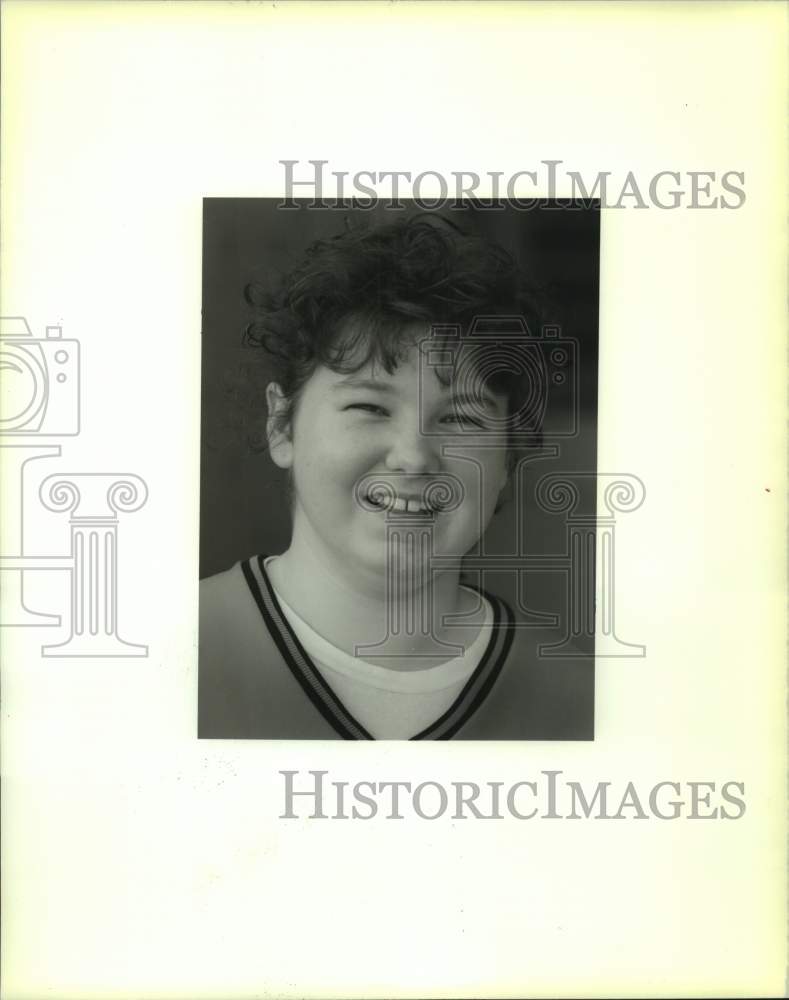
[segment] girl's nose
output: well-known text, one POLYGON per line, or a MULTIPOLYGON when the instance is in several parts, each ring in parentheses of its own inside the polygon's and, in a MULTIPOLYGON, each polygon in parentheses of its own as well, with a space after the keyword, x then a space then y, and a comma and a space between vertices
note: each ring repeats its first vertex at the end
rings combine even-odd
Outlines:
POLYGON ((423 433, 418 426, 401 427, 393 437, 386 458, 385 466, 388 470, 413 474, 426 474, 438 472, 439 461, 435 439, 423 433))

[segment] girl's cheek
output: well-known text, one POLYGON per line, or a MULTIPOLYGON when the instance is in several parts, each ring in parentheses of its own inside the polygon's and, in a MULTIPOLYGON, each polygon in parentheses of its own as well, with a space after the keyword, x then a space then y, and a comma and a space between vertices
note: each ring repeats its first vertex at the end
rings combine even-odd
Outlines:
POLYGON ((340 438, 344 451, 357 457, 362 453, 370 454, 381 449, 382 445, 381 436, 372 428, 359 425, 346 427, 340 438))

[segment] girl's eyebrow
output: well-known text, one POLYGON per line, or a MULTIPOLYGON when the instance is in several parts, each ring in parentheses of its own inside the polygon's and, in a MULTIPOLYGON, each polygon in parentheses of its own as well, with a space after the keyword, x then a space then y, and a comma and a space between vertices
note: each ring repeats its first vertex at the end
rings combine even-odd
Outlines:
POLYGON ((354 388, 372 391, 395 392, 394 387, 391 383, 374 379, 360 379, 351 374, 330 386, 333 389, 354 388))
POLYGON ((498 398, 485 389, 478 397, 470 394, 453 394, 451 402, 456 405, 467 405, 476 406, 481 403, 492 409, 498 409, 498 398))

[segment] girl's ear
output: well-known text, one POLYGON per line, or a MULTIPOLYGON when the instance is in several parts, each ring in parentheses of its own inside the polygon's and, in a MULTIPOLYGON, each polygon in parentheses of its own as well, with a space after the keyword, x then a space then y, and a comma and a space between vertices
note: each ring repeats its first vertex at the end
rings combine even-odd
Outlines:
POLYGON ((277 466, 284 469, 291 468, 293 461, 292 431, 288 411, 288 402, 277 383, 271 382, 266 389, 266 397, 268 412, 266 428, 270 455, 277 466))

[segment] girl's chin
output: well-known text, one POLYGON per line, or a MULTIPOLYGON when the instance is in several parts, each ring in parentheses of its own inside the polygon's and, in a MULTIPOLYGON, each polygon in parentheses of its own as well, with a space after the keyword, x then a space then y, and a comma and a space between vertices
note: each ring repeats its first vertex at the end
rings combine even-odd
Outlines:
MULTIPOLYGON (((473 541, 463 548, 449 544, 449 540, 442 539, 442 545, 437 544, 437 539, 420 539, 416 533, 401 532, 386 538, 378 538, 371 540, 361 546, 357 558, 371 568, 375 567, 381 572, 387 570, 401 575, 415 570, 419 566, 436 569, 432 562, 435 557, 444 560, 454 560, 459 565, 464 555, 473 545, 473 541)), ((444 563, 443 569, 450 568, 444 563)))

